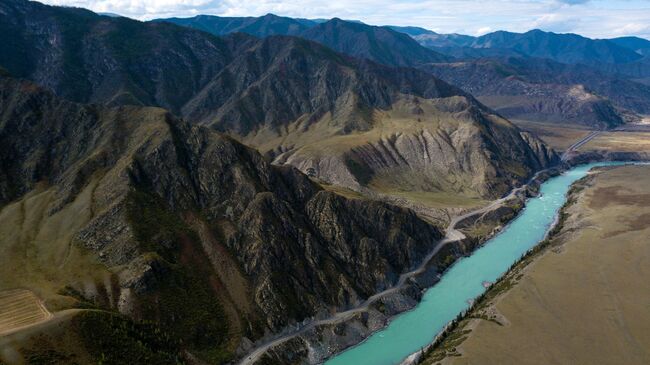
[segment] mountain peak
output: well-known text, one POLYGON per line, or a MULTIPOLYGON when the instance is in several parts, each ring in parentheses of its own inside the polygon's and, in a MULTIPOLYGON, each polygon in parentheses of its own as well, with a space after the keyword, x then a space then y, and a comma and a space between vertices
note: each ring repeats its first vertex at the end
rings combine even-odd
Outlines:
POLYGON ((389 27, 382 27, 347 21, 338 18, 334 18, 329 21, 315 26, 299 35, 325 45, 339 52, 356 57, 369 59, 376 62, 391 66, 415 66, 426 63, 441 62, 450 58, 422 46, 408 35, 394 30, 389 27))
POLYGON ((348 26, 361 25, 360 23, 350 22, 337 17, 335 17, 321 24, 330 24, 338 26, 348 26))
POLYGON ((516 33, 504 31, 498 31, 478 37, 469 45, 474 48, 488 48, 514 51, 530 57, 547 58, 560 62, 572 64, 581 63, 585 64, 608 63, 612 64, 625 63, 639 60, 642 56, 633 50, 622 47, 608 40, 595 40, 571 33, 557 33, 549 32, 538 29, 533 29, 524 33, 516 33))
POLYGON ((272 13, 268 13, 261 17, 268 20, 269 19, 292 19, 290 18, 283 17, 272 13))

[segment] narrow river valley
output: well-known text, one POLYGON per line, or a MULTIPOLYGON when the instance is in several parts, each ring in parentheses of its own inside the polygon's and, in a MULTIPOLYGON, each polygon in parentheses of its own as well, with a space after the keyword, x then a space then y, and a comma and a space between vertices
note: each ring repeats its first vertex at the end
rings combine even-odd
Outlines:
POLYGON ((594 167, 626 164, 622 162, 599 162, 577 166, 559 176, 550 179, 541 185, 539 196, 529 199, 526 206, 514 220, 497 235, 488 241, 469 257, 460 260, 447 271, 436 285, 427 290, 421 302, 416 308, 397 317, 384 329, 375 333, 364 342, 330 359, 325 365, 345 365, 349 364, 368 365, 391 365, 398 364, 410 355, 426 347, 443 328, 460 313, 469 307, 473 299, 485 291, 485 284, 494 282, 518 259, 542 240, 553 223, 559 210, 565 202, 570 185, 585 176, 594 167))

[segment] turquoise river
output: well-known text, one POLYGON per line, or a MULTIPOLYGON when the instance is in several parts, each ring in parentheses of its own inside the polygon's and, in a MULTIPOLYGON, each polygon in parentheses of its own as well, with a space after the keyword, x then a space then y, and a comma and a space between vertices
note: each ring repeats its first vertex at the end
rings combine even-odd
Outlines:
POLYGON ((375 333, 362 343, 343 352, 327 361, 325 365, 393 365, 398 364, 411 354, 420 350, 429 344, 445 325, 468 307, 471 300, 484 292, 483 281, 494 282, 515 262, 530 249, 543 240, 565 200, 571 184, 583 177, 594 167, 625 164, 622 162, 603 162, 577 166, 559 176, 551 178, 541 185, 541 194, 528 200, 526 206, 515 219, 497 235, 488 241, 470 256, 460 260, 447 271, 436 285, 426 291, 422 301, 413 309, 394 318, 386 328, 375 333))

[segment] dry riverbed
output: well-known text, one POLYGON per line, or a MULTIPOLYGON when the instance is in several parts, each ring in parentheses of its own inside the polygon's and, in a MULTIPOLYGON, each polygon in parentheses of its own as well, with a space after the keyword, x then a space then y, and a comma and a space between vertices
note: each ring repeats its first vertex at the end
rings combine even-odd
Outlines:
POLYGON ((426 359, 426 364, 650 364, 650 225, 650 166, 628 166, 605 169, 577 183, 561 221, 561 228, 544 248, 521 262, 505 278, 490 289, 484 299, 426 359))

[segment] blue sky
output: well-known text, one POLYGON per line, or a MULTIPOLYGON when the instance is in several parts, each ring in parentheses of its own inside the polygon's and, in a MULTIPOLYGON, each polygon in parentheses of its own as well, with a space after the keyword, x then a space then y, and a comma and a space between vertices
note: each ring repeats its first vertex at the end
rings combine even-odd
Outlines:
POLYGON ((650 39, 650 0, 434 0, 331 0, 327 1, 317 0, 40 0, 46 3, 84 7, 99 12, 111 12, 143 20, 160 17, 181 16, 192 16, 198 14, 208 14, 226 16, 257 16, 269 13, 293 17, 316 18, 340 17, 346 19, 357 19, 374 25, 412 25, 424 27, 442 33, 459 33, 477 35, 497 30, 524 31, 535 28, 563 33, 572 32, 595 38, 606 38, 627 35, 635 35, 650 39))

